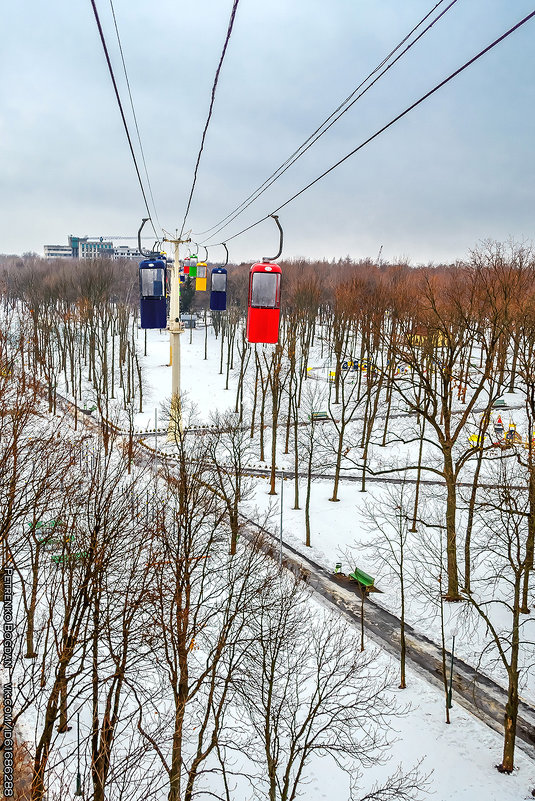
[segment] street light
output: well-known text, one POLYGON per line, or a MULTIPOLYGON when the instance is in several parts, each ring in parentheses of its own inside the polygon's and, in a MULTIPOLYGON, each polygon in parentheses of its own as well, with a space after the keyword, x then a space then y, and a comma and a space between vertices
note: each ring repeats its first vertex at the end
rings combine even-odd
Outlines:
POLYGON ((76 789, 74 795, 78 797, 83 797, 83 792, 81 779, 80 766, 80 727, 79 720, 81 714, 77 713, 77 766, 76 789))
POLYGON ((452 689, 453 671, 454 655, 455 639, 457 632, 455 629, 452 633, 452 641, 451 660, 450 669, 449 686, 447 696, 447 709, 452 709, 452 689))

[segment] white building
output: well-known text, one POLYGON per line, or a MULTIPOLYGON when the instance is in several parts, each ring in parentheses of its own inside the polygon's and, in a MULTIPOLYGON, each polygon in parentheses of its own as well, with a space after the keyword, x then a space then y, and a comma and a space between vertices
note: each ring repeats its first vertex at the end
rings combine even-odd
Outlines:
POLYGON ((73 259, 73 254, 72 248, 68 245, 44 245, 44 257, 50 259, 64 258, 73 259))
POLYGON ((115 247, 113 255, 114 260, 123 259, 131 259, 142 260, 144 257, 137 248, 132 248, 128 246, 124 245, 115 247))
POLYGON ((137 247, 132 247, 125 245, 114 247, 113 242, 102 237, 95 238, 81 237, 70 235, 68 238, 69 245, 44 245, 44 252, 45 258, 51 258, 92 259, 106 257, 116 260, 121 259, 134 259, 139 261, 144 258, 137 247))
POLYGON ((85 237, 78 240, 78 259, 92 259, 104 257, 113 257, 114 251, 113 242, 100 239, 89 239, 85 237))

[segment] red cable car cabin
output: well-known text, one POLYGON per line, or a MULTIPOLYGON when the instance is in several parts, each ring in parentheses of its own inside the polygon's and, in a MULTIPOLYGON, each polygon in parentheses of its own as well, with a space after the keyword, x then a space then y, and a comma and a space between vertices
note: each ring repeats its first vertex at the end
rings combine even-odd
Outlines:
POLYGON ((278 342, 280 311, 281 268, 273 263, 256 263, 250 268, 247 325, 247 340, 251 343, 259 343, 274 344, 278 342))

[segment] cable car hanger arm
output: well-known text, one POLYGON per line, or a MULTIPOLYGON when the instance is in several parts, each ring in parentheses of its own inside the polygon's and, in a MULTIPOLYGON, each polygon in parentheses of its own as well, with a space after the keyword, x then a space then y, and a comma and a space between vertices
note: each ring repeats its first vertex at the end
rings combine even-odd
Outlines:
MULTIPOLYGON (((270 217, 274 219, 279 230, 280 239, 279 240, 279 249, 276 255, 272 257, 263 257, 263 262, 273 262, 278 259, 282 252, 283 246, 283 230, 279 220, 278 216, 274 214, 271 214, 270 217)), ((227 259, 228 257, 228 250, 227 252, 227 259)))
POLYGON ((138 239, 138 249, 141 254, 147 258, 151 258, 153 252, 148 252, 143 250, 141 244, 141 233, 143 228, 146 223, 150 218, 142 218, 141 226, 139 228, 137 237, 138 239))

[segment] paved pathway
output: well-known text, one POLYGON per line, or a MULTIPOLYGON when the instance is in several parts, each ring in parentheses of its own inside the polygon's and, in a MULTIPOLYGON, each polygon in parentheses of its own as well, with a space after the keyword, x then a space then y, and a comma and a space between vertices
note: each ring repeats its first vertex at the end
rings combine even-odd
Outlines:
MULTIPOLYGON (((453 679, 453 703, 459 703, 494 729, 502 734, 506 695, 505 689, 455 656, 453 679)), ((353 623, 360 625, 361 596, 357 584, 342 576, 333 574, 286 543, 283 543, 283 559, 286 566, 300 572, 306 579, 312 589, 341 611, 353 623)), ((407 663, 417 670, 423 677, 439 688, 443 689, 441 649, 432 641, 406 624, 407 663)), ((365 601, 364 619, 366 634, 383 648, 393 655, 399 657, 399 619, 380 606, 369 596, 365 601)), ((535 759, 535 708, 522 701, 519 708, 517 736, 523 748, 531 757, 535 759)), ((278 544, 278 540, 271 532, 245 517, 248 524, 261 530, 278 544)), ((448 652, 447 664, 449 669, 450 656, 448 652)), ((451 712, 454 720, 455 711, 454 706, 451 712)), ((355 642, 360 642, 358 633, 355 642)))

